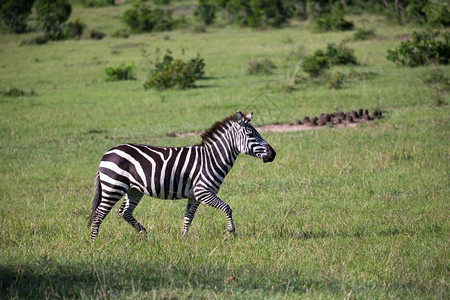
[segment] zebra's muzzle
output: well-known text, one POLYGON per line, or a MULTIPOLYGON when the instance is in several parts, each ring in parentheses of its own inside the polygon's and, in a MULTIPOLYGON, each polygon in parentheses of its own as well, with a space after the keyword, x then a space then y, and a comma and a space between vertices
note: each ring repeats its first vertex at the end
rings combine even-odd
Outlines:
POLYGON ((263 162, 264 163, 271 162, 275 159, 276 153, 274 149, 268 144, 266 145, 265 146, 265 153, 261 158, 263 162))

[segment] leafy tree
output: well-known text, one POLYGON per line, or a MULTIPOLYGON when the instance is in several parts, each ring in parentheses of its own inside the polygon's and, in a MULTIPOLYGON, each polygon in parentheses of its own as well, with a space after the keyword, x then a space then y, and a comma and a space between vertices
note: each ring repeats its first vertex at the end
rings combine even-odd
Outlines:
POLYGON ((194 13, 204 24, 204 25, 208 25, 212 24, 215 18, 216 6, 213 1, 209 0, 198 0, 198 5, 194 13))
POLYGON ((34 0, 0 0, 0 21, 1 25, 9 30, 9 31, 17 33, 21 33, 25 32, 26 28, 26 21, 31 12, 34 0))
POLYGON ((124 12, 122 19, 134 32, 142 32, 161 31, 170 30, 174 27, 174 22, 172 18, 171 10, 164 10, 157 8, 153 10, 147 5, 144 3, 136 3, 132 8, 124 12))
POLYGON ((37 18, 40 24, 42 29, 50 38, 57 39, 61 38, 62 30, 62 25, 69 17, 71 13, 72 9, 71 5, 68 0, 36 0, 35 4, 34 6, 36 10, 37 18))

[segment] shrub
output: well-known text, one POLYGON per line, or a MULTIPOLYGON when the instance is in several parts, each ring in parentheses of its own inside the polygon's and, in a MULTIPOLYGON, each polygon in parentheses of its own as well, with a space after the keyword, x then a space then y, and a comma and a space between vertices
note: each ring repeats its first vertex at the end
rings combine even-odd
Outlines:
POLYGON ((216 7, 213 1, 209 0, 199 0, 198 3, 196 10, 194 11, 194 15, 205 25, 209 25, 213 23, 215 16, 216 7))
POLYGON ((327 84, 329 88, 334 89, 341 89, 343 84, 345 83, 346 76, 343 74, 339 72, 338 72, 330 74, 327 78, 327 84))
POLYGON ((87 7, 98 7, 111 6, 115 5, 115 0, 82 0, 82 3, 87 7))
POLYGON ((36 95, 36 94, 33 89, 30 92, 26 92, 22 89, 15 87, 11 87, 0 91, 0 94, 4 95, 5 97, 9 97, 13 98, 18 97, 29 95, 36 95))
POLYGON ((36 0, 34 7, 36 11, 37 19, 40 25, 42 30, 48 35, 50 39, 60 39, 62 31, 62 24, 69 18, 72 9, 70 3, 66 0, 36 0))
POLYGON ((135 79, 134 75, 134 71, 135 67, 133 62, 129 64, 125 65, 119 65, 109 66, 105 68, 105 72, 108 76, 107 81, 114 81, 129 80, 133 80, 135 79))
POLYGON ((358 65, 357 60, 355 56, 354 55, 354 50, 346 47, 345 42, 344 40, 337 45, 333 43, 329 43, 327 46, 325 54, 328 58, 331 65, 340 65, 351 64, 358 65))
POLYGON ((22 33, 26 31, 26 21, 31 12, 34 0, 0 0, 0 22, 2 26, 6 28, 10 31, 16 33, 22 33))
POLYGON ((446 65, 449 63, 450 49, 450 33, 445 32, 443 35, 443 39, 437 39, 442 34, 438 31, 426 31, 424 32, 413 32, 411 39, 402 43, 398 46, 396 48, 388 50, 387 59, 392 61, 400 65, 413 67, 420 66, 432 63, 446 65))
POLYGON ((130 27, 132 31, 137 32, 145 32, 172 30, 174 23, 170 10, 163 10, 158 8, 151 10, 149 6, 143 3, 136 3, 132 9, 125 11, 122 18, 125 23, 130 27))
POLYGON ((339 2, 335 2, 330 11, 330 12, 324 14, 316 19, 315 20, 315 26, 316 30, 320 32, 327 31, 340 31, 351 30, 355 27, 353 23, 344 19, 344 12, 339 2))
POLYGON ((374 38, 376 35, 374 30, 372 29, 367 29, 359 28, 354 34, 352 39, 355 41, 359 41, 368 40, 374 38))
POLYGON ((354 64, 354 65, 358 64, 356 57, 354 55, 354 50, 350 49, 345 46, 345 41, 343 41, 336 46, 336 45, 332 43, 328 44, 325 51, 317 50, 313 55, 309 56, 305 56, 303 60, 301 65, 303 70, 311 76, 309 77, 317 77, 323 74, 326 69, 333 65, 354 64))
POLYGON ((276 68, 276 67, 273 63, 273 62, 266 58, 262 58, 264 59, 252 59, 248 62, 247 67, 247 73, 251 75, 269 74, 272 73, 272 69, 276 68))
POLYGON ((106 35, 106 34, 96 29, 91 29, 89 32, 89 34, 90 38, 95 40, 99 40, 103 39, 106 35))
POLYGON ((406 9, 406 17, 408 21, 415 22, 421 24, 426 24, 434 28, 442 26, 450 26, 450 13, 447 7, 447 4, 439 2, 434 2, 426 0, 410 0, 407 8, 406 9))
POLYGON ((327 55, 321 50, 317 50, 313 55, 309 56, 305 56, 301 64, 301 66, 304 72, 308 73, 311 78, 313 77, 317 77, 323 74, 324 71, 330 67, 329 59, 327 55))
POLYGON ((21 46, 28 45, 41 45, 47 43, 49 40, 48 36, 44 35, 40 35, 38 36, 22 40, 20 44, 21 46))
POLYGON ((150 72, 150 76, 144 84, 144 89, 154 88, 161 90, 177 87, 182 89, 194 87, 195 85, 195 81, 203 77, 205 64, 202 58, 198 56, 186 62, 182 60, 173 58, 172 54, 168 52, 161 62, 156 62, 153 69, 150 72))
POLYGON ((126 29, 119 29, 115 31, 111 36, 115 38, 128 38, 129 36, 130 35, 128 30, 126 29))
POLYGON ((84 29, 86 26, 79 18, 75 18, 74 21, 72 21, 62 25, 62 33, 59 39, 63 39, 72 38, 78 39, 82 36, 84 29))

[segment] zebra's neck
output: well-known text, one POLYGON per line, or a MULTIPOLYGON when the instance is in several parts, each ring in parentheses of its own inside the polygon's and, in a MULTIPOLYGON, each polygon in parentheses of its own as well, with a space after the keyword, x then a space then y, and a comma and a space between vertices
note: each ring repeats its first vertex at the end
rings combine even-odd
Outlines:
POLYGON ((235 144, 235 133, 232 124, 225 124, 212 133, 209 134, 209 138, 203 140, 202 146, 205 156, 203 160, 203 168, 206 173, 213 174, 217 182, 221 184, 224 178, 231 169, 239 153, 235 144))

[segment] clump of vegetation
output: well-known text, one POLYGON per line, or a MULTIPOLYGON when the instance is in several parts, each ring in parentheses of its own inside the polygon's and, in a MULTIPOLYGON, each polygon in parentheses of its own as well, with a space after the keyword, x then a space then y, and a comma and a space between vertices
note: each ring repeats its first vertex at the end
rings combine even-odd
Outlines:
POLYGON ((111 6, 115 5, 115 0, 82 0, 83 5, 87 7, 100 7, 111 6))
POLYGON ((128 30, 126 29, 119 29, 115 31, 111 36, 115 38, 128 38, 130 34, 128 30))
POLYGON ((315 19, 315 29, 320 32, 329 31, 338 31, 353 30, 354 26, 353 22, 345 20, 344 15, 344 10, 339 2, 335 2, 335 4, 331 7, 330 11, 315 19))
POLYGON ((33 89, 29 92, 27 92, 20 88, 15 87, 11 87, 0 91, 0 94, 6 97, 17 98, 15 97, 20 97, 28 95, 34 95, 36 94, 33 89))
POLYGON ((446 65, 449 63, 450 55, 450 33, 446 32, 442 34, 443 38, 439 38, 441 35, 440 31, 432 31, 416 32, 414 31, 410 40, 405 41, 395 48, 388 50, 387 59, 404 66, 415 67, 430 64, 442 64, 446 65))
POLYGON ((276 68, 275 64, 270 60, 266 58, 261 58, 263 59, 252 59, 248 62, 247 67, 247 73, 251 75, 271 74, 272 73, 272 69, 276 68))
POLYGON ((89 32, 89 34, 90 38, 95 40, 99 40, 103 39, 106 35, 106 34, 96 29, 91 29, 89 32))
POLYGON ((107 81, 115 81, 130 80, 134 80, 136 79, 134 75, 135 66, 134 63, 130 63, 126 65, 117 65, 109 66, 105 68, 105 72, 108 76, 107 81))
POLYGON ((373 29, 368 29, 360 28, 353 34, 353 38, 351 38, 355 41, 359 41, 368 40, 373 38, 376 37, 375 30, 373 29))
POLYGON ((450 25, 450 13, 447 6, 445 2, 436 1, 420 0, 413 0, 409 1, 409 5, 405 8, 405 16, 407 21, 428 25, 432 28, 441 27, 446 27, 450 25))
POLYGON ((215 18, 216 14, 216 6, 214 2, 210 0, 199 0, 198 3, 196 10, 195 9, 194 14, 204 25, 208 25, 212 24, 215 18))
POLYGON ((325 51, 321 50, 317 50, 314 54, 309 56, 305 56, 301 64, 303 71, 309 74, 311 78, 321 76, 330 66, 337 65, 354 64, 354 65, 358 64, 356 57, 354 55, 354 50, 346 47, 345 41, 343 41, 337 45, 332 43, 328 44, 325 51))
POLYGON ((30 45, 41 45, 47 43, 49 40, 48 36, 44 35, 39 35, 34 37, 33 37, 22 40, 20 44, 21 46, 30 45))
POLYGON ((326 55, 322 50, 317 50, 314 54, 309 56, 305 56, 301 64, 301 66, 304 72, 308 73, 311 78, 317 77, 323 74, 325 70, 329 68, 330 66, 329 58, 326 55))
POLYGON ((195 81, 203 77, 205 65, 204 61, 198 54, 198 56, 187 61, 184 61, 180 59, 175 59, 170 51, 168 51, 161 61, 157 61, 152 69, 151 69, 149 77, 144 84, 144 88, 147 89, 154 88, 159 90, 163 90, 176 87, 182 89, 195 87, 195 81))
POLYGON ((28 17, 31 13, 33 5, 35 0, 2 0, 0 3, 0 26, 7 29, 9 31, 15 33, 22 33, 27 30, 27 26, 26 22, 28 17))
POLYGON ((63 28, 62 24, 67 21, 72 11, 72 8, 68 0, 37 0, 34 5, 36 12, 37 19, 41 29, 50 39, 61 39, 62 35, 63 28))
POLYGON ((339 73, 341 72, 338 72, 330 74, 327 77, 327 86, 331 89, 341 89, 343 85, 345 82, 346 78, 345 74, 339 73))
POLYGON ((72 38, 77 39, 81 38, 81 37, 86 26, 79 18, 76 18, 72 21, 62 25, 62 33, 57 37, 61 39, 65 39, 72 38))
POLYGON ((436 106, 441 106, 447 104, 446 100, 448 96, 450 89, 450 79, 445 73, 438 69, 434 69, 422 79, 423 83, 429 87, 431 93, 430 97, 433 105, 436 106))
POLYGON ((174 27, 175 23, 172 18, 172 14, 170 10, 164 10, 157 8, 152 10, 148 4, 142 3, 136 3, 132 8, 124 12, 122 18, 125 23, 130 27, 132 31, 138 33, 142 32, 163 31, 171 30, 174 27))

